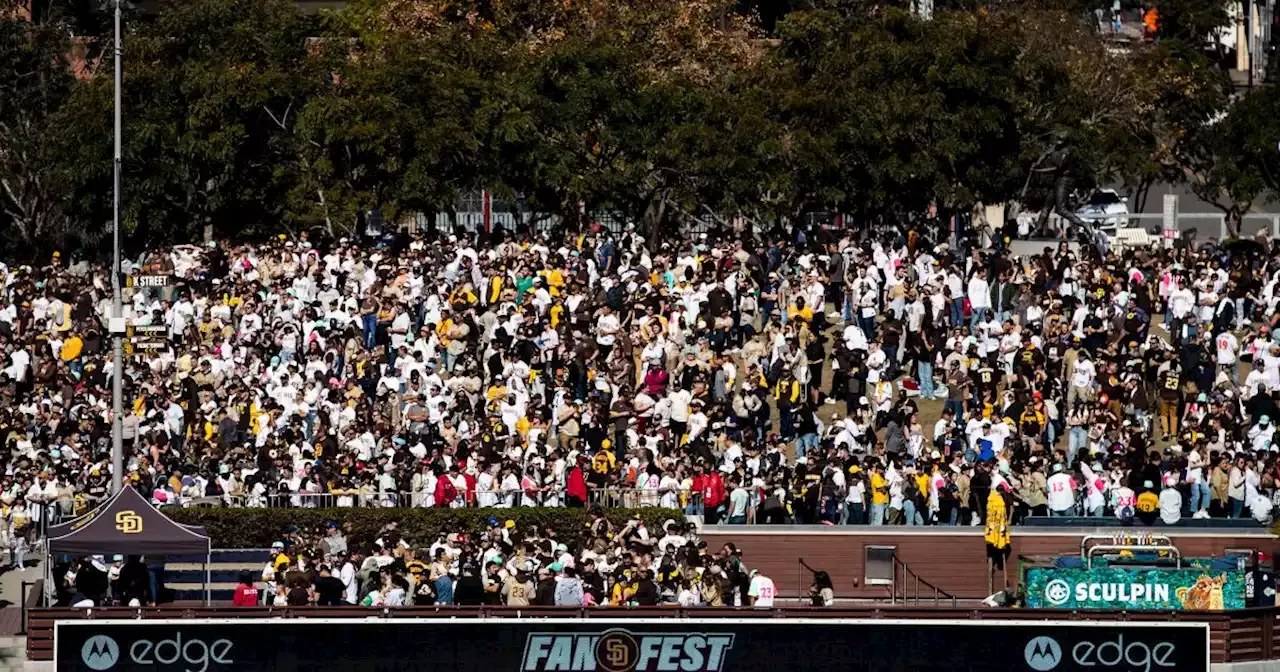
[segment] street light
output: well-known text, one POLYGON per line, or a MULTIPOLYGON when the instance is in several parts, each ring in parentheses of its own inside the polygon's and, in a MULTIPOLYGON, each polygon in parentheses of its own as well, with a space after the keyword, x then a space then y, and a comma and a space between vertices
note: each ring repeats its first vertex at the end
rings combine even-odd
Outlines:
POLYGON ((122 381, 124 370, 122 339, 125 331, 121 292, 120 222, 122 153, 122 124, 121 120, 122 96, 122 0, 114 0, 114 93, 113 228, 113 259, 111 269, 113 304, 110 325, 113 341, 112 402, 112 493, 121 492, 123 485, 123 454, 122 381))

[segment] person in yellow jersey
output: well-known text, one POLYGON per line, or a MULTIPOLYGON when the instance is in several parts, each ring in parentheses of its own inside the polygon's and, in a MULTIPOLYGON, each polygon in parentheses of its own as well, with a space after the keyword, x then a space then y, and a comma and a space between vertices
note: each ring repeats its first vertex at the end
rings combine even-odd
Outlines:
POLYGON ((870 525, 883 525, 886 521, 887 512, 890 501, 889 492, 889 483, 884 473, 884 466, 877 460, 872 460, 870 468, 871 474, 869 480, 871 495, 871 508, 870 525))
POLYGON ((1159 516, 1160 510, 1160 497, 1156 487, 1156 483, 1150 480, 1145 480, 1142 485, 1142 491, 1138 494, 1135 507, 1135 516, 1145 525, 1153 525, 1159 516))

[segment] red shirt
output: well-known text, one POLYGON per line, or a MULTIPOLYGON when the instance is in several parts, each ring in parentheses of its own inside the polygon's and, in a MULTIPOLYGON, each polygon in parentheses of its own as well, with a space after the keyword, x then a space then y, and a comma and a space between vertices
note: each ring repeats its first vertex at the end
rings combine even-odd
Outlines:
POLYGON ((723 480, 718 473, 712 473, 705 482, 704 499, 704 505, 712 507, 717 507, 725 501, 726 491, 723 480))
POLYGON ((259 591, 255 587, 243 584, 239 584, 235 591, 233 599, 233 606, 240 607, 249 607, 258 606, 258 601, 259 591))

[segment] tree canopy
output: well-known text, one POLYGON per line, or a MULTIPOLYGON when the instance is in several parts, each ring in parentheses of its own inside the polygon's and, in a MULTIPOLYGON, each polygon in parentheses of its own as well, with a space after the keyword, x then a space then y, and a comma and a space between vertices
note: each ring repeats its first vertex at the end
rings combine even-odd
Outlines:
MULTIPOLYGON (((642 227, 652 240, 691 217, 745 218, 765 225, 824 211, 841 211, 869 221, 964 211, 980 203, 1013 203, 1072 216, 1069 193, 1120 182, 1140 199, 1155 182, 1189 182, 1197 193, 1237 216, 1277 192, 1280 109, 1272 89, 1256 89, 1235 102, 1212 45, 1227 19, 1225 0, 1162 3, 1161 40, 1116 46, 1095 27, 1092 2, 1079 0, 958 0, 936 3, 932 21, 913 16, 910 2, 891 0, 793 0, 777 3, 700 0, 444 0, 354 0, 342 11, 306 16, 290 0, 162 0, 154 14, 130 13, 125 49, 123 218, 127 244, 135 248, 219 236, 254 237, 316 229, 337 236, 354 230, 364 213, 376 210, 391 218, 450 211, 465 192, 486 188, 575 228, 593 212, 611 212, 642 227)), ((10 254, 41 254, 46 247, 93 246, 109 228, 111 198, 111 61, 101 58, 106 17, 74 2, 65 14, 42 8, 34 22, 7 14, 0 21, 0 222, 10 254)))

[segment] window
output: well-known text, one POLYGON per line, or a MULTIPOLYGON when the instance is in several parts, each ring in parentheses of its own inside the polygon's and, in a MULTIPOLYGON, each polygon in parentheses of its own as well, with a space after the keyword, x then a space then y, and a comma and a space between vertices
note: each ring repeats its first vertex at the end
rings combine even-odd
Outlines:
POLYGON ((896 546, 866 545, 864 549, 864 585, 893 585, 895 576, 894 561, 896 550, 896 546))

